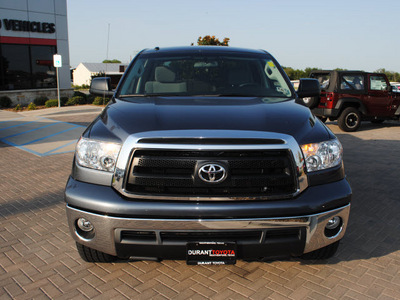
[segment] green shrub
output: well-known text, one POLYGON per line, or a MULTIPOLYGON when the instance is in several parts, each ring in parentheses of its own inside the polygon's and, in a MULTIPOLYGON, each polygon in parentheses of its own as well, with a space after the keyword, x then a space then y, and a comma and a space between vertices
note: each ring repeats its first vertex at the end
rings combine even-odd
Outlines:
POLYGON ((87 95, 84 93, 77 91, 75 91, 73 95, 73 97, 83 97, 85 102, 86 103, 78 103, 81 104, 86 104, 87 102, 87 95))
POLYGON ((35 104, 31 102, 27 107, 27 110, 36 110, 37 108, 35 104))
POLYGON ((58 99, 49 99, 51 100, 47 100, 45 103, 45 107, 49 108, 50 107, 58 107, 58 99))
POLYGON ((88 85, 85 84, 81 85, 72 85, 72 88, 75 90, 83 90, 81 89, 86 90, 90 88, 90 86, 88 85))
POLYGON ((92 104, 96 97, 94 95, 88 94, 86 100, 87 98, 87 104, 92 104))
POLYGON ((67 102, 69 99, 70 98, 63 96, 65 97, 60 97, 60 102, 61 106, 65 106, 67 102))
POLYGON ((74 96, 76 97, 72 97, 76 99, 77 103, 81 105, 83 104, 87 104, 87 100, 86 97, 78 96, 74 96))
POLYGON ((70 106, 77 105, 76 101, 72 98, 69 98, 65 105, 68 106, 70 106))
POLYGON ((86 99, 83 97, 79 96, 75 96, 71 98, 66 102, 67 107, 68 106, 77 105, 83 104, 86 104, 86 99))
POLYGON ((48 97, 44 96, 38 96, 40 97, 36 97, 33 102, 36 106, 41 106, 45 105, 46 101, 49 100, 48 97))
POLYGON ((11 106, 12 102, 12 100, 7 96, 4 96, 0 97, 0 107, 7 108, 11 106))
POLYGON ((22 106, 19 104, 17 104, 14 108, 15 111, 21 111, 22 110, 22 106))
POLYGON ((110 98, 106 97, 104 98, 100 96, 96 96, 92 104, 95 105, 107 105, 110 100, 110 98))
POLYGON ((98 97, 100 96, 96 97, 95 98, 92 104, 95 105, 101 105, 105 104, 103 102, 103 97, 98 97))

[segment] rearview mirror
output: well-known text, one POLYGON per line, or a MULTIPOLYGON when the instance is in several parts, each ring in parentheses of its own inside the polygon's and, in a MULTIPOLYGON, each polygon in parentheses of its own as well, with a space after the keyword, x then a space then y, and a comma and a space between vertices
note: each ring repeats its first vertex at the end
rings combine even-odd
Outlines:
POLYGON ((111 78, 109 77, 96 77, 92 79, 89 91, 90 94, 101 96, 109 96, 109 97, 113 96, 114 92, 111 88, 111 78))
POLYGON ((316 97, 320 95, 320 85, 317 79, 305 78, 301 78, 299 84, 299 88, 298 86, 297 94, 299 98, 310 97, 316 97))

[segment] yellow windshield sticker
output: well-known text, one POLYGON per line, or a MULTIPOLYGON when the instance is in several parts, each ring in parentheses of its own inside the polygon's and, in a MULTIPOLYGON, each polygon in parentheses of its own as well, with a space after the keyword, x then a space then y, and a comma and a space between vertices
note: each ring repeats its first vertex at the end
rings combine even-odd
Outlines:
POLYGON ((268 61, 268 65, 271 67, 275 67, 274 63, 272 61, 268 61))

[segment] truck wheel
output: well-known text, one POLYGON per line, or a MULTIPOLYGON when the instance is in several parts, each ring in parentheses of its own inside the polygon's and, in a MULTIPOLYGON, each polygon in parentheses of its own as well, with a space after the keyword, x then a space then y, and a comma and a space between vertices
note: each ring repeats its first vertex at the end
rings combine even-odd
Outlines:
POLYGON ((315 259, 327 259, 333 257, 337 251, 340 241, 338 241, 334 243, 322 248, 302 255, 301 258, 304 259, 308 260, 315 259))
POLYGON ((309 107, 311 109, 317 106, 319 101, 319 97, 304 97, 306 98, 302 98, 302 102, 303 102, 305 106, 309 107))
POLYGON ((95 262, 108 263, 117 260, 117 257, 95 250, 81 244, 77 243, 76 242, 76 246, 79 254, 82 259, 87 262, 95 262))
POLYGON ((357 130, 361 124, 361 115, 357 108, 351 107, 347 107, 349 108, 344 109, 342 113, 340 115, 338 119, 338 125, 340 129, 346 132, 353 132, 357 130))

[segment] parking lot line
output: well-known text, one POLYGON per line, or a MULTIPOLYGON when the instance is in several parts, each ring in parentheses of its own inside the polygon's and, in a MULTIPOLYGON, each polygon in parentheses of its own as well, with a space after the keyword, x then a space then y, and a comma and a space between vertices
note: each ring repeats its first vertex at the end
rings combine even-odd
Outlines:
MULTIPOLYGON (((73 129, 81 127, 82 126, 76 125, 75 126, 55 132, 56 133, 49 134, 39 138, 20 144, 21 146, 25 146, 27 145, 36 143, 43 140, 48 139, 54 136, 56 136, 69 131, 73 129)), ((46 128, 48 127, 47 125, 46 128)))
MULTIPOLYGON (((17 133, 7 136, 3 137, 4 138, 9 138, 24 134, 32 132, 38 130, 46 128, 50 126, 52 126, 61 122, 55 122, 53 123, 36 128, 27 130, 28 131, 25 131, 17 133)), ((29 123, 31 123, 30 121, 29 123)), ((25 124, 27 124, 26 122, 25 124)))
MULTIPOLYGON (((5 130, 21 126, 26 125, 33 123, 35 123, 38 121, 36 120, 32 120, 34 121, 24 122, 26 123, 21 123, 13 125, 6 127, 0 128, 0 130, 5 130)), ((14 119, 16 120, 10 120, 4 121, 1 123, 4 123, 17 120, 19 119, 14 119)), ((42 119, 41 117, 40 119, 42 119)))
POLYGON ((80 125, 50 119, 42 117, 25 117, 21 118, 16 118, 0 122, 0 141, 28 152, 40 156, 45 156, 69 152, 73 152, 75 148, 75 144, 83 131, 85 127, 80 125))
POLYGON ((62 149, 71 146, 72 144, 75 150, 75 145, 77 141, 75 140, 74 140, 70 142, 58 147, 47 152, 43 153, 43 155, 56 154, 60 154, 64 153, 71 152, 71 150, 60 151, 58 151, 62 149))
POLYGON ((42 153, 42 156, 45 156, 45 153, 49 153, 46 155, 55 154, 54 151, 60 148, 64 148, 63 151, 67 151, 71 152, 75 150, 75 145, 71 143, 77 143, 77 139, 81 134, 84 128, 80 127, 76 127, 65 131, 61 133, 62 141, 60 141, 60 135, 55 134, 26 145, 21 145, 30 150, 42 153))
POLYGON ((41 118, 40 119, 36 118, 30 118, 26 120, 15 121, 5 124, 1 124, 3 125, 7 125, 3 127, 3 130, 0 130, 0 138, 4 138, 11 135, 24 132, 33 129, 41 127, 56 122, 53 120, 41 118))
POLYGON ((0 141, 14 147, 25 151, 38 156, 46 156, 42 154, 42 153, 28 149, 26 148, 13 143, 2 139, 0 139, 0 141))

